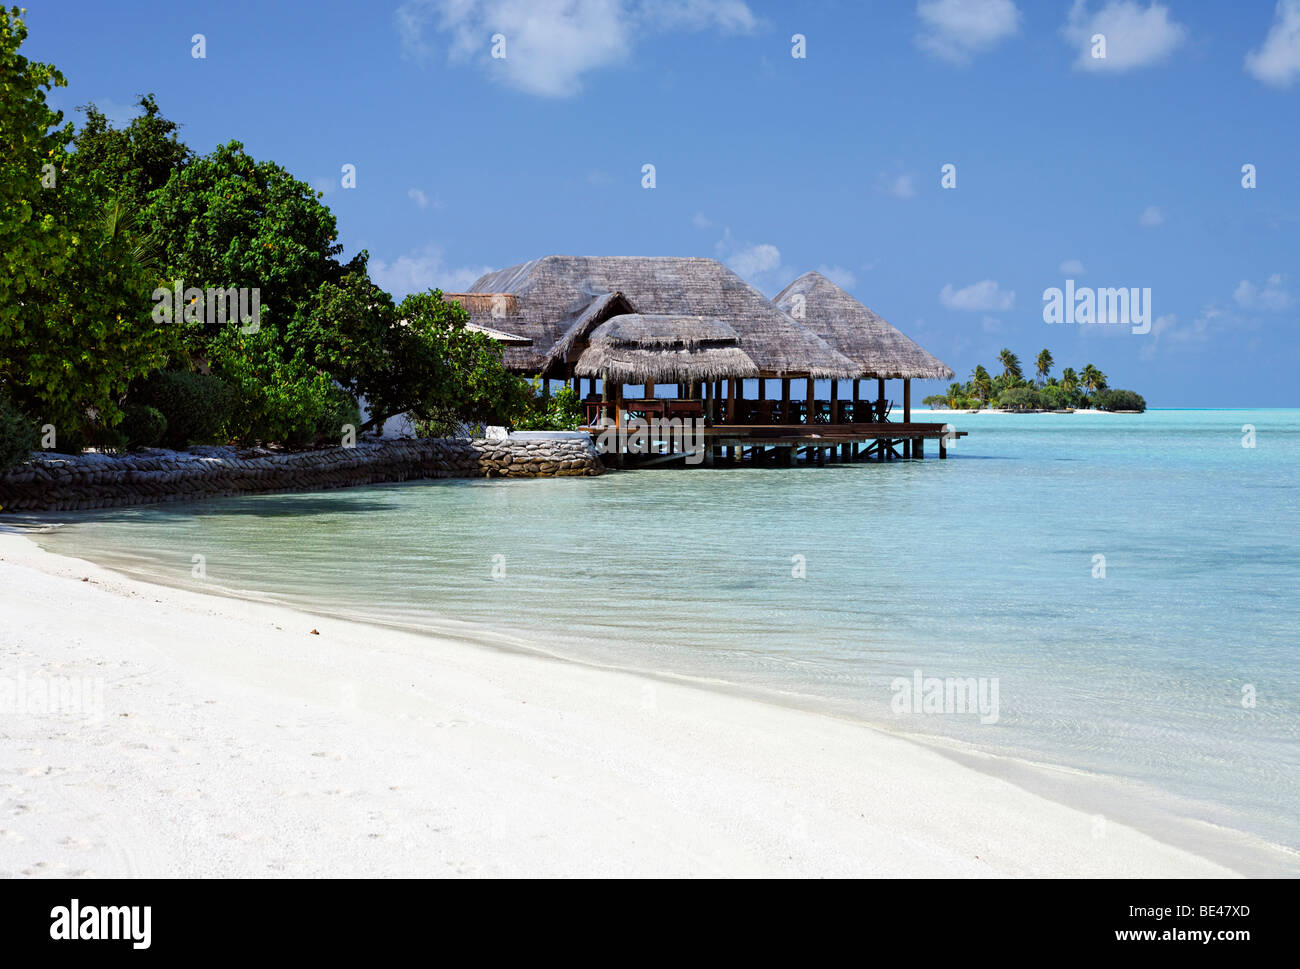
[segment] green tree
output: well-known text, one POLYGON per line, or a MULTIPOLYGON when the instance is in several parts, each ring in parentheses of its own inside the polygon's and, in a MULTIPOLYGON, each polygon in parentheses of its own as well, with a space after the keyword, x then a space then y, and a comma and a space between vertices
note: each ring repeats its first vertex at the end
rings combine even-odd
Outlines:
POLYGON ((74 130, 46 103, 46 92, 67 82, 53 66, 30 61, 18 52, 28 33, 19 8, 0 9, 0 79, 5 91, 0 103, 0 386, 23 412, 42 423, 52 423, 60 435, 70 437, 89 421, 108 426, 120 418, 119 400, 132 379, 159 366, 168 356, 168 335, 151 320, 147 296, 155 281, 139 258, 141 234, 71 168, 69 150, 74 130))
POLYGON ((970 385, 975 396, 977 396, 981 403, 987 403, 992 393, 992 380, 987 370, 981 365, 977 365, 972 373, 970 385))
MULTIPOLYGON (((148 214, 157 235, 165 241, 164 278, 183 281, 185 286, 258 289, 261 307, 273 309, 284 322, 310 303, 323 282, 338 280, 347 271, 333 258, 341 252, 334 215, 320 202, 318 193, 273 162, 258 162, 248 155, 240 142, 232 141, 182 167, 152 197, 148 214)), ((202 353, 221 328, 211 321, 178 322, 192 352, 202 353)))
POLYGON ((1003 367, 1003 376, 1009 381, 1016 381, 1023 380, 1023 375, 1019 358, 1009 348, 1005 348, 999 352, 999 360, 1003 367))
POLYGON ((121 129, 114 128, 106 116, 93 103, 82 107, 88 119, 75 138, 75 153, 70 157, 69 168, 89 184, 97 185, 104 198, 116 197, 126 211, 143 210, 153 192, 165 185, 173 175, 192 160, 194 153, 178 139, 179 125, 162 117, 153 95, 148 93, 137 101, 142 113, 121 129))
POLYGON ((1044 384, 1054 364, 1053 357, 1049 350, 1045 348, 1037 355, 1036 362, 1036 371, 1039 382, 1044 384))
POLYGON ((1104 389, 1097 394, 1097 406, 1101 409, 1111 411, 1131 411, 1144 412, 1147 406, 1144 398, 1139 394, 1133 391, 1124 389, 1104 389))
POLYGON ((366 396, 371 415, 366 427, 375 426, 394 414, 410 412, 416 417, 444 427, 455 422, 507 425, 529 412, 532 394, 527 382, 504 369, 501 346, 485 334, 465 328, 469 315, 457 302, 444 300, 439 290, 408 295, 396 309, 402 342, 394 357, 401 363, 394 380, 377 387, 373 396, 366 396))
POLYGON ((1107 376, 1089 362, 1083 369, 1081 376, 1082 386, 1094 395, 1107 387, 1107 376))
POLYGON ((1043 401, 1038 390, 1032 387, 1026 386, 1008 389, 999 399, 999 407, 1010 410, 1028 410, 1039 409, 1043 407, 1043 401))

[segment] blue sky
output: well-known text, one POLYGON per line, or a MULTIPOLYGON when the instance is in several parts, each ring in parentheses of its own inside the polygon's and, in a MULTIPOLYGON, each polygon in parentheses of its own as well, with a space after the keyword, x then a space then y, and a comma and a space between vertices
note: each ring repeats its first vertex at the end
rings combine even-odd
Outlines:
POLYGON ((1137 388, 1156 406, 1290 406, 1300 352, 1300 2, 942 0, 784 4, 735 0, 409 0, 401 3, 31 2, 27 56, 59 66, 70 82, 51 99, 68 114, 89 100, 121 119, 138 93, 154 92, 165 115, 183 124, 183 139, 200 153, 232 138, 318 187, 337 215, 347 255, 368 248, 374 277, 397 295, 431 286, 461 290, 482 272, 549 253, 720 257, 770 296, 807 269, 820 269, 965 376, 1009 345, 1026 361, 1047 346, 1061 365, 1097 364, 1116 385, 1137 388), (1069 278, 1080 287, 1150 287, 1154 321, 1149 334, 1114 326, 1045 324, 1042 293, 1069 278), (340 187, 344 164, 356 165, 356 188, 340 187), (956 165, 956 188, 940 187, 944 164, 956 165), (1256 188, 1241 186, 1245 164, 1256 166, 1256 188), (791 57, 795 33, 805 36, 805 58, 791 57), (192 57, 192 36, 202 33, 206 57, 192 57), (505 37, 504 58, 492 58, 493 34, 505 37), (655 165, 655 188, 642 187, 645 164, 655 165), (1092 57, 1097 33, 1106 37, 1106 58, 1092 57))

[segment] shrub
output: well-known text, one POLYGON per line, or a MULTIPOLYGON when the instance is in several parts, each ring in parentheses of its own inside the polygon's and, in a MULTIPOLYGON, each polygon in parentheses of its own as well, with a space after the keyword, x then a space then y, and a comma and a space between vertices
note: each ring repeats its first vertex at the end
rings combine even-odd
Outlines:
POLYGON ((323 410, 316 423, 316 438, 318 442, 339 443, 342 439, 344 426, 349 424, 358 435, 362 424, 360 408, 357 399, 343 389, 332 385, 326 393, 323 410))
POLYGON ((72 455, 80 455, 90 444, 88 438, 81 428, 77 427, 64 431, 56 430, 54 443, 50 450, 58 453, 72 455))
POLYGON ((1115 411, 1119 410, 1145 412, 1146 404, 1144 397, 1134 391, 1125 389, 1111 389, 1098 392, 1094 398, 1096 406, 1100 409, 1108 411, 1115 411))
POLYGON ((0 474, 29 459, 36 445, 35 427, 32 422, 12 404, 6 396, 0 396, 0 474))
POLYGON ((1029 387, 1017 387, 1003 392, 998 399, 999 407, 1010 410, 1026 410, 1039 409, 1044 405, 1039 392, 1029 387))
POLYGON ((1071 395, 1063 388, 1057 385, 1050 385, 1042 388, 1038 393, 1043 407, 1055 410, 1071 407, 1071 395))
POLYGON ((124 436, 129 447, 149 448, 158 446, 163 439, 167 428, 167 420, 163 413, 153 406, 131 403, 124 406, 124 417, 118 427, 124 436))
POLYGON ((515 428, 521 430, 574 430, 582 425, 584 417, 583 406, 576 392, 571 387, 565 386, 557 390, 548 400, 544 401, 539 396, 535 396, 529 407, 512 422, 515 428))
POLYGON ((98 423, 87 426, 85 433, 85 440, 88 445, 102 452, 117 453, 123 452, 127 449, 128 443, 127 435, 118 426, 110 427, 98 423))
POLYGON ((162 443, 169 448, 180 449, 194 443, 209 443, 219 439, 232 414, 234 399, 230 387, 216 376, 184 371, 159 371, 147 380, 140 395, 140 401, 161 411, 166 423, 162 443))

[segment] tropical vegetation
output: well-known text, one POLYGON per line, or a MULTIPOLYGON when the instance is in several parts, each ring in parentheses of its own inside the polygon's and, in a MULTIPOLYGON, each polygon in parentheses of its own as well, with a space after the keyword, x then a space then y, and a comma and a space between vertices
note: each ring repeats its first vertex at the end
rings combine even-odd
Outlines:
POLYGON ((945 392, 928 396, 923 401, 926 405, 950 409, 970 409, 994 408, 1019 411, 1054 411, 1087 408, 1115 411, 1145 411, 1145 399, 1135 391, 1109 388, 1107 376, 1090 362, 1079 371, 1069 367, 1063 369, 1059 378, 1051 375, 1056 362, 1050 350, 1044 349, 1034 357, 1035 379, 1031 381, 1024 376, 1019 358, 1011 349, 1003 348, 997 357, 1002 372, 993 375, 982 365, 976 365, 967 382, 952 382, 945 392))
POLYGON ((395 300, 371 279, 365 250, 344 262, 335 218, 317 191, 271 160, 255 158, 236 140, 201 156, 181 142, 179 124, 164 117, 152 94, 139 98, 139 115, 119 128, 92 104, 79 131, 48 105, 47 94, 67 82, 54 66, 30 61, 19 53, 28 33, 21 10, 0 8, 0 246, 0 471, 26 456, 34 442, 61 450, 226 443, 302 446, 335 443, 380 427, 391 416, 409 412, 420 426, 439 431, 467 422, 519 425, 562 423, 572 416, 502 367, 500 345, 467 326, 467 312, 436 289, 395 300))

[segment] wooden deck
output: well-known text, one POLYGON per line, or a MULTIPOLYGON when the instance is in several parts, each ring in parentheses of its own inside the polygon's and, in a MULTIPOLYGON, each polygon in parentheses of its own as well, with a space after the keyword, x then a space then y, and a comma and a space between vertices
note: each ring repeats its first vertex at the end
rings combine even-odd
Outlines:
MULTIPOLYGON (((696 445, 702 443, 705 451, 703 464, 740 462, 789 464, 801 453, 808 462, 913 459, 924 459, 926 440, 937 441, 939 458, 946 458, 948 443, 968 435, 942 422, 886 422, 868 423, 769 425, 715 424, 693 430, 691 436, 696 445)), ((666 434, 649 440, 650 447, 647 453, 630 453, 625 447, 612 455, 617 463, 638 466, 684 460, 681 442, 666 434)), ((589 426, 582 428, 598 440, 611 427, 589 426)))

